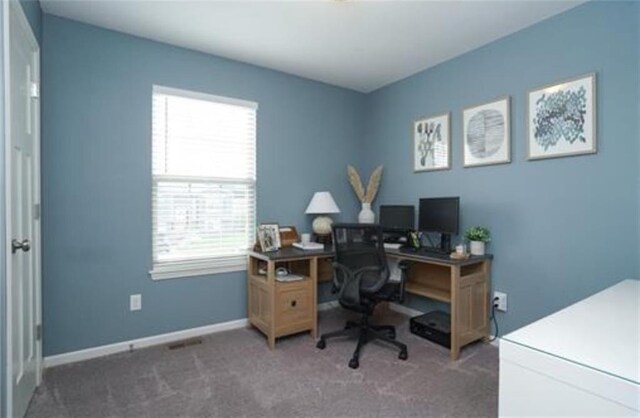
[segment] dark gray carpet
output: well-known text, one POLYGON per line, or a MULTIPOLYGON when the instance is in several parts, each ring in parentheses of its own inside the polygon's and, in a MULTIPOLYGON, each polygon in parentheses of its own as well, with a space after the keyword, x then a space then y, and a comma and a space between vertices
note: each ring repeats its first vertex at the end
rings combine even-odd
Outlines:
MULTIPOLYGON (((254 329, 233 330, 204 337, 202 344, 174 350, 161 346, 49 369, 29 408, 27 417, 82 417, 123 416, 136 417, 217 416, 226 417, 355 416, 384 417, 419 416, 497 416, 498 350, 491 345, 479 343, 465 348, 459 361, 450 363, 447 350, 408 333, 408 318, 392 311, 384 311, 384 322, 398 325, 398 339, 408 345, 409 357, 407 361, 397 360, 397 351, 377 343, 370 344, 363 350, 358 371, 348 368, 347 364, 355 345, 354 340, 329 340, 325 351, 318 350, 308 333, 277 340, 276 350, 270 351, 263 336, 254 329)), ((319 314, 320 332, 339 329, 350 315, 339 308, 319 314)))

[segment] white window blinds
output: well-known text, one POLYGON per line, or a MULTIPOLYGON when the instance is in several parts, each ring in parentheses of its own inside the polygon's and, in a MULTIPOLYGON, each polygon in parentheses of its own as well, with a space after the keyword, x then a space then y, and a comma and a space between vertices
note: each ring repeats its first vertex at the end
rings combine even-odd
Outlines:
POLYGON ((154 278, 166 278, 245 269, 245 254, 253 241, 255 233, 256 135, 256 103, 155 86, 153 93, 152 159, 153 251, 153 269, 151 273, 154 278))

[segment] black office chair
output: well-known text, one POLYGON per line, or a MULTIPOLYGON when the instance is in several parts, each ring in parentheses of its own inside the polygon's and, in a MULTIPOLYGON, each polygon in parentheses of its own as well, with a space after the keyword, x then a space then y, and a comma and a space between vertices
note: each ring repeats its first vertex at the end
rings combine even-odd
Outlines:
POLYGON ((399 359, 406 360, 408 357, 407 346, 395 340, 396 335, 395 327, 386 325, 370 325, 369 319, 378 303, 384 301, 394 301, 402 303, 404 296, 404 284, 408 265, 401 264, 402 273, 400 282, 389 282, 390 274, 384 250, 382 230, 379 225, 369 224, 334 224, 332 234, 335 252, 333 290, 339 294, 338 300, 342 307, 362 314, 361 320, 357 322, 348 321, 345 329, 321 335, 316 347, 323 350, 326 346, 326 339, 341 336, 358 337, 358 343, 348 366, 354 369, 359 367, 360 352, 363 346, 375 339, 391 344, 400 350, 399 359))

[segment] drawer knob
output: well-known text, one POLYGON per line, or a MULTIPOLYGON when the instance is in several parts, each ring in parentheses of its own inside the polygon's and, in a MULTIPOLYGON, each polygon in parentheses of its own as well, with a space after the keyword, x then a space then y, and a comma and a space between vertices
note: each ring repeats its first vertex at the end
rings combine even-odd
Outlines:
POLYGON ((291 307, 295 307, 297 305, 297 301, 296 300, 292 300, 294 301, 291 301, 291 307))

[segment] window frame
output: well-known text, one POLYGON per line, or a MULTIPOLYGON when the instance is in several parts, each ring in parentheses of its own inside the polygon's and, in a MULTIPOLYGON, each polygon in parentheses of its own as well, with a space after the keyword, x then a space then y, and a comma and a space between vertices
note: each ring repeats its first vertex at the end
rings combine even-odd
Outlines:
MULTIPOLYGON (((257 205, 257 169, 252 179, 238 179, 202 176, 189 176, 158 174, 153 174, 153 128, 151 134, 151 205, 152 225, 151 257, 152 269, 148 272, 153 280, 161 280, 177 278, 182 278, 232 272, 247 271, 247 254, 250 248, 242 255, 227 256, 179 261, 157 262, 155 254, 155 245, 157 232, 155 215, 153 191, 157 182, 165 181, 205 183, 228 184, 245 184, 253 189, 253 217, 251 230, 255 230, 257 205)), ((151 117, 153 121, 153 102, 155 94, 161 94, 236 106, 248 108, 256 111, 255 123, 254 150, 256 154, 254 158, 257 167, 257 117, 258 103, 250 101, 157 85, 153 85, 151 99, 151 117)))

